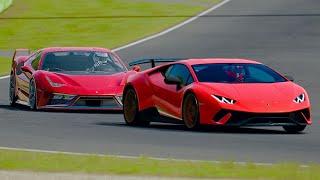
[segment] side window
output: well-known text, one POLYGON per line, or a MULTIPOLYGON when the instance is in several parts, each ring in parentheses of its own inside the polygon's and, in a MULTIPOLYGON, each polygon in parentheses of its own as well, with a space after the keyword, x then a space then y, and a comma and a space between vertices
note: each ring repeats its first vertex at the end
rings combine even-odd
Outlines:
POLYGON ((39 69, 39 65, 41 57, 41 53, 38 53, 35 57, 34 61, 33 59, 31 63, 31 64, 34 70, 38 70, 39 69))
POLYGON ((167 67, 165 71, 163 71, 163 73, 164 77, 168 77, 173 67, 173 65, 169 66, 168 69, 167 67))
MULTIPOLYGON (((185 85, 185 86, 190 84, 195 81, 194 80, 189 70, 185 65, 180 64, 176 64, 172 66, 172 68, 170 67, 168 70, 171 68, 171 70, 167 73, 169 73, 168 75, 170 76, 174 76, 181 80, 183 85, 185 85)), ((167 74, 165 75, 167 76, 167 74)))

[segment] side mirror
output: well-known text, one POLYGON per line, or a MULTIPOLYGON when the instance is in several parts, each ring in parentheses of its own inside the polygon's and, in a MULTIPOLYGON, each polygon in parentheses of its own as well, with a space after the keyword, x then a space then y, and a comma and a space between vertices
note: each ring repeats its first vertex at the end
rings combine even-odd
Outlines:
POLYGON ((284 77, 288 80, 293 82, 294 80, 295 79, 291 76, 287 75, 284 77))
POLYGON ((133 66, 132 70, 138 72, 142 71, 141 70, 141 67, 137 65, 133 66))
POLYGON ((24 73, 28 73, 32 74, 32 71, 30 67, 26 66, 22 66, 21 69, 24 73))
POLYGON ((173 76, 169 76, 164 79, 164 80, 166 84, 172 84, 180 86, 182 82, 181 81, 179 78, 173 76))

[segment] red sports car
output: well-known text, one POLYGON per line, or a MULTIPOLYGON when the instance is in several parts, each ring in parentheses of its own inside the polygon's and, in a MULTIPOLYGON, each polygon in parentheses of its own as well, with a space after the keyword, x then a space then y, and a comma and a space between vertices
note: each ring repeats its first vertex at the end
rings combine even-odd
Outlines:
MULTIPOLYGON (((281 126, 290 133, 303 131, 307 125, 311 125, 310 104, 307 92, 300 86, 292 82, 293 80, 287 76, 282 75, 263 64, 254 61, 241 59, 189 59, 164 64, 129 76, 123 93, 124 115, 125 120, 128 125, 148 125, 150 121, 155 121, 177 123, 184 123, 187 128, 194 129, 202 125, 231 126, 281 126)), ((132 62, 131 65, 141 64, 151 62, 153 66, 158 62, 169 62, 170 59, 149 59, 132 62)))
POLYGON ((32 110, 41 109, 54 109, 77 110, 122 110, 122 94, 127 76, 135 71, 128 71, 124 64, 117 55, 108 50, 103 48, 79 47, 61 47, 57 48, 47 48, 39 50, 29 55, 26 50, 16 50, 13 59, 10 80, 10 103, 13 107, 17 103, 30 106, 32 110))

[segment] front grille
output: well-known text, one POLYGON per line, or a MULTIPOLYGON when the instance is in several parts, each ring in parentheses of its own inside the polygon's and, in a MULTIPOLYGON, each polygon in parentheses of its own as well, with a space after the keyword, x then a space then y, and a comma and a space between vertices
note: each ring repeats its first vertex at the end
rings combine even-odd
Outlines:
POLYGON ((278 126, 285 125, 306 125, 307 123, 303 115, 307 118, 309 118, 310 114, 308 109, 298 111, 285 113, 253 113, 236 111, 222 110, 218 112, 214 119, 216 122, 218 117, 221 119, 221 115, 231 113, 231 117, 228 121, 226 125, 239 126, 256 126, 271 125, 275 126, 280 125, 278 126))
POLYGON ((223 109, 221 110, 217 113, 213 119, 216 123, 217 122, 223 118, 223 117, 229 113, 229 111, 223 109))
POLYGON ((117 101, 114 97, 81 97, 72 105, 75 107, 81 107, 96 108, 94 107, 104 108, 117 109, 122 107, 117 101))
POLYGON ((98 107, 101 106, 103 100, 85 100, 86 106, 94 107, 98 107))
POLYGON ((309 119, 311 118, 310 110, 308 109, 303 109, 305 110, 301 110, 301 111, 306 118, 309 119))
POLYGON ((49 105, 66 105, 66 106, 72 102, 70 100, 60 99, 51 99, 48 104, 49 105))

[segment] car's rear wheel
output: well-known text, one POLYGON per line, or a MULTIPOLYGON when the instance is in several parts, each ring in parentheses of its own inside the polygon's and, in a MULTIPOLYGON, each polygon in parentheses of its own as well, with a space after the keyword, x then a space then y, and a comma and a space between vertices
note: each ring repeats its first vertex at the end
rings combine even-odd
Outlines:
POLYGON ((37 110, 37 92, 35 82, 33 79, 30 81, 29 88, 29 105, 32 111, 33 110, 37 110))
POLYGON ((184 100, 183 103, 183 115, 182 113, 184 123, 187 129, 196 129, 200 127, 199 116, 199 110, 198 101, 195 95, 191 93, 190 93, 186 95, 184 100))
POLYGON ((139 112, 139 107, 137 95, 134 89, 133 88, 129 88, 124 92, 123 97, 123 108, 124 118, 127 125, 134 126, 146 126, 150 124, 150 121, 146 118, 149 118, 144 116, 142 112, 139 112))
POLYGON ((283 128, 286 132, 291 133, 298 133, 303 131, 306 127, 306 125, 294 125, 292 126, 283 126, 283 128))
POLYGON ((17 97, 16 92, 16 79, 13 73, 12 72, 10 78, 9 93, 9 102, 10 106, 16 106, 17 97))

